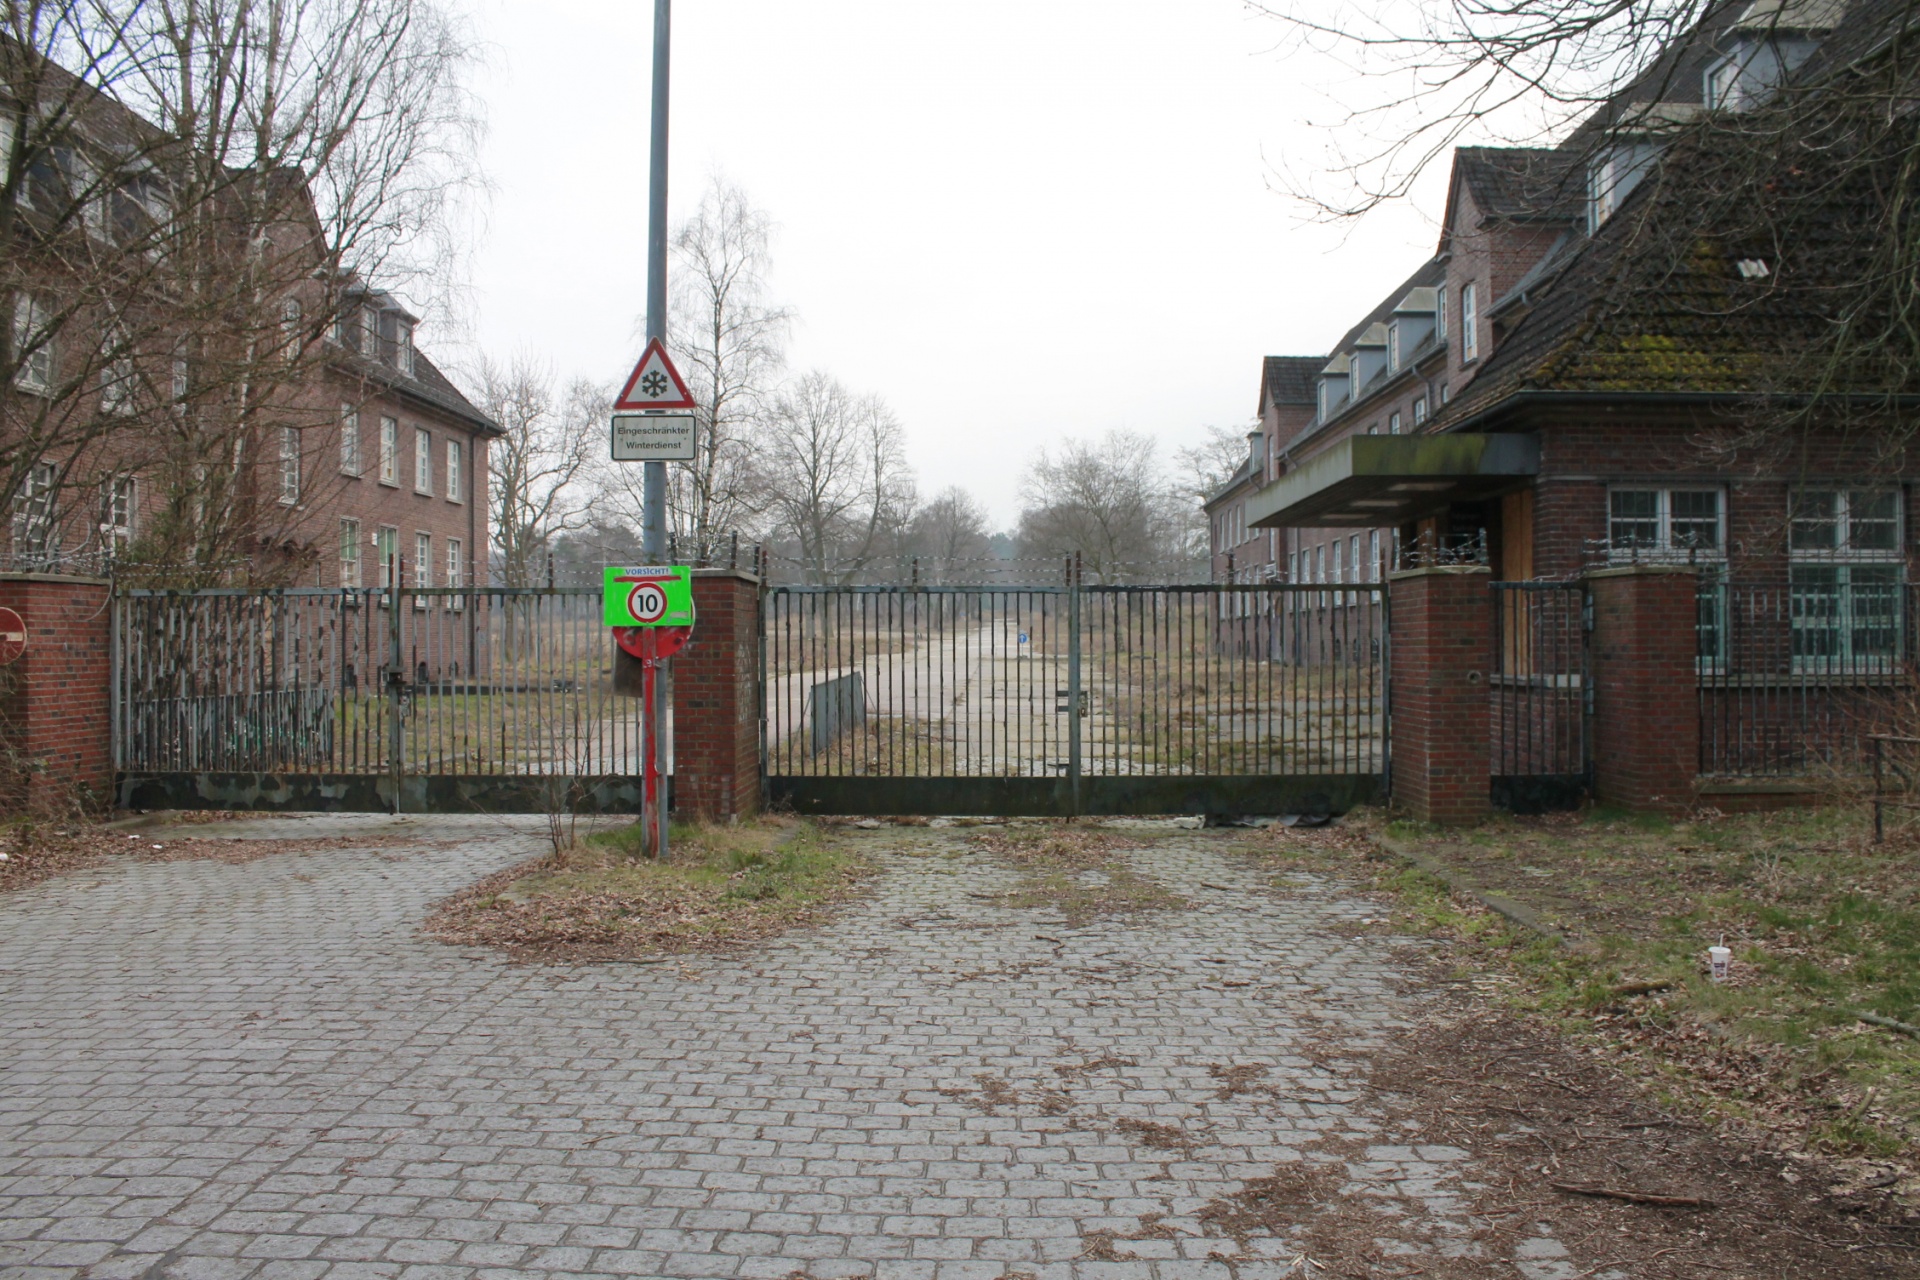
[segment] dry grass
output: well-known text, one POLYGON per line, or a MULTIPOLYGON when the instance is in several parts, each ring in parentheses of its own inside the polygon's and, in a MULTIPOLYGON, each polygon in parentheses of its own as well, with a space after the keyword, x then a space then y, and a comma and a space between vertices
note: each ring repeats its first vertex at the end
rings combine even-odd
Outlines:
POLYGON ((828 908, 853 896, 862 883, 865 868, 804 821, 771 817, 740 825, 675 828, 670 845, 671 862, 658 864, 638 858, 639 827, 599 834, 560 853, 537 859, 489 877, 440 904, 424 927, 429 936, 451 943, 498 947, 520 961, 644 960, 688 952, 713 950, 765 938, 819 921, 828 908))
POLYGON ((1061 823, 1003 827, 974 836, 971 842, 1022 872, 1022 884, 997 899, 1003 905, 1024 909, 1052 909, 1060 912, 1069 926, 1078 927, 1099 919, 1131 917, 1153 912, 1185 909, 1192 904, 1153 878, 1135 870, 1113 855, 1124 849, 1141 847, 1140 836, 1061 823))

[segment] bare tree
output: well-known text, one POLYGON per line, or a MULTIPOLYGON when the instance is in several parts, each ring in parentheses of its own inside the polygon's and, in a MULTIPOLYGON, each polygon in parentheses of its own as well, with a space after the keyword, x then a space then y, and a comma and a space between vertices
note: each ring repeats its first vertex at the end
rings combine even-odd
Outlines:
POLYGON ((423 286, 444 277, 448 202, 472 186, 473 117, 459 81, 469 54, 452 21, 430 0, 204 0, 188 7, 135 0, 23 0, 0 18, 0 291, 9 322, 0 326, 0 478, 12 500, 15 559, 100 550, 124 478, 139 475, 156 516, 133 555, 194 570, 236 559, 269 576, 295 569, 315 551, 302 503, 285 501, 285 475, 329 475, 321 466, 300 466, 312 427, 334 419, 343 396, 318 382, 341 372, 340 348, 327 340, 368 279, 423 286))
POLYGON ((1209 425, 1203 428, 1203 439, 1195 445, 1179 449, 1177 456, 1186 473, 1185 491, 1198 507, 1208 501, 1250 460, 1250 444, 1247 431, 1209 425))
POLYGON ((529 587, 545 581, 549 557, 558 538, 587 525, 589 498, 581 481, 602 437, 600 425, 611 410, 607 394, 580 379, 557 394, 552 371, 522 354, 505 365, 483 359, 477 371, 480 407, 505 433, 491 445, 489 454, 490 526, 495 573, 504 586, 529 587))
POLYGON ((985 559, 989 555, 991 535, 986 510, 974 496, 958 486, 948 486, 915 511, 906 538, 906 553, 921 560, 923 579, 937 584, 962 581, 967 575, 966 566, 985 559))
POLYGON ((1198 513, 1188 496, 1167 479, 1151 438, 1116 429, 1098 440, 1066 439, 1057 450, 1041 450, 1029 466, 1020 484, 1023 503, 1018 538, 1023 556, 1081 556, 1083 571, 1096 583, 1114 583, 1190 575, 1198 569, 1198 513))
POLYGON ((784 345, 793 311, 767 302, 766 273, 770 264, 771 221, 739 188, 717 176, 712 179, 697 211, 674 231, 670 345, 696 399, 698 453, 694 461, 670 467, 669 503, 673 526, 690 556, 716 560, 727 537, 757 516, 762 500, 751 482, 752 435, 762 420, 784 361, 784 345))
POLYGON ((910 520, 916 503, 913 475, 903 459, 903 429, 891 410, 876 396, 854 394, 824 372, 813 371, 792 382, 775 397, 767 429, 761 438, 759 478, 769 505, 768 529, 772 539, 791 546, 807 580, 821 584, 853 582, 882 556, 910 520))

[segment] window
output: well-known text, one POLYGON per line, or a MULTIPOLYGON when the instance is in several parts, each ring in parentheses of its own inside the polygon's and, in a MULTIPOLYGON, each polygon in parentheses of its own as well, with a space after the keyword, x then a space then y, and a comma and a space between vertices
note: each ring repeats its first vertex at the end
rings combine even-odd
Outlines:
POLYGON ((361 585, 360 564, 360 543, 361 525, 358 519, 343 517, 340 521, 340 586, 344 588, 357 588, 361 585))
POLYGON ((1353 581, 1359 582, 1367 580, 1368 575, 1363 571, 1363 562, 1361 558, 1361 537, 1357 533, 1351 536, 1349 552, 1351 564, 1351 576, 1353 581))
POLYGON ((396 419, 383 416, 380 421, 380 435, 379 482, 391 486, 398 486, 398 424, 396 419))
MULTIPOLYGON (((449 538, 447 544, 447 552, 444 585, 449 588, 461 588, 463 578, 462 565, 463 544, 459 538, 449 538)), ((457 601, 452 607, 459 607, 457 601)))
POLYGON ((362 354, 372 359, 378 359, 380 351, 380 312, 371 306, 362 308, 360 313, 362 329, 361 343, 359 348, 362 354))
POLYGON ((1723 544, 1721 491, 1714 489, 1614 489, 1609 496, 1609 548, 1614 559, 1721 557, 1723 544))
POLYGON ((1461 288, 1461 318, 1462 328, 1461 337, 1462 363, 1477 360, 1477 295, 1475 283, 1466 283, 1461 288))
POLYGON ((415 586, 419 588, 430 588, 432 584, 432 553, 431 534, 419 531, 416 535, 415 548, 416 553, 415 568, 415 586))
POLYGON ((11 527, 15 568, 47 560, 51 547, 54 509, 58 471, 54 464, 41 462, 31 467, 14 498, 11 527))
POLYGON ((415 353, 413 343, 413 327, 411 323, 403 319, 396 322, 396 337, 395 364, 398 369, 410 377, 415 374, 415 353))
POLYGON ((282 301, 281 324, 282 343, 286 359, 291 362, 298 356, 301 343, 302 303, 296 298, 287 298, 282 301))
POLYGON ((1639 184, 1660 154, 1659 146, 1645 142, 1624 142, 1610 148, 1590 165, 1588 176, 1589 231, 1597 230, 1639 184))
POLYGON ((1402 433, 1402 415, 1398 410, 1389 415, 1389 434, 1394 435, 1398 435, 1402 433))
POLYGON ((176 413, 185 414, 190 393, 190 368, 188 360, 184 357, 174 357, 171 368, 170 395, 176 413))
POLYGON ((377 564, 376 568, 379 586, 383 589, 389 589, 394 585, 396 562, 398 555, 398 529, 392 526, 380 526, 377 532, 375 543, 377 564))
POLYGON ((134 410, 135 374, 134 363, 129 350, 131 340, 123 329, 116 326, 110 328, 103 343, 100 379, 102 413, 115 416, 130 415, 134 410))
POLYGON ((340 467, 342 474, 358 477, 362 470, 358 413, 351 405, 343 404, 341 408, 340 457, 340 467))
POLYGON ((427 430, 417 428, 415 432, 415 470, 414 485, 417 493, 430 494, 433 473, 431 451, 431 435, 427 430))
POLYGON ((445 496, 449 502, 462 502, 462 473, 464 449, 461 441, 450 439, 445 443, 446 471, 445 496))
POLYGON ((1451 396, 1451 388, 1450 384, 1443 384, 1441 391, 1441 403, 1444 405, 1450 402, 1451 396))
POLYGON ((1400 366, 1401 358, 1400 324, 1396 322, 1388 326, 1387 337, 1387 359, 1389 372, 1397 372, 1400 366))
POLYGON ((1436 306, 1436 322, 1435 335, 1437 339, 1444 341, 1448 332, 1448 291, 1443 282, 1442 287, 1437 291, 1436 306))
POLYGON ((1792 652, 1795 670, 1855 671, 1885 669, 1899 656, 1902 636, 1902 516, 1900 494, 1893 489, 1800 490, 1793 495, 1789 539, 1789 591, 1793 636, 1792 652))
POLYGON ((1321 544, 1316 546, 1313 551, 1314 566, 1312 573, 1312 580, 1318 583, 1326 581, 1325 546, 1321 544))
POLYGON ((1289 552, 1288 559, 1288 582, 1300 582, 1299 571, 1299 563, 1300 557, 1298 551, 1289 552))
POLYGON ((12 338, 12 352, 16 365, 14 380, 16 387, 24 391, 45 394, 50 390, 53 377, 52 341, 48 329, 50 318, 44 303, 30 295, 19 294, 15 296, 12 338))
POLYGON ((130 476, 110 477, 102 486, 101 534, 103 543, 116 551, 123 550, 133 540, 136 506, 135 478, 130 476))
POLYGON ((1789 550, 1795 559, 1828 558, 1887 558, 1898 554, 1900 546, 1900 502, 1897 490, 1801 490, 1793 495, 1789 550))
POLYGON ((301 453, 300 432, 298 428, 289 426, 281 429, 280 456, 280 492, 279 501, 284 505, 293 505, 299 501, 301 485, 301 453))
POLYGON ((1368 580, 1375 581, 1379 580, 1380 547, 1379 530, 1368 531, 1368 580))

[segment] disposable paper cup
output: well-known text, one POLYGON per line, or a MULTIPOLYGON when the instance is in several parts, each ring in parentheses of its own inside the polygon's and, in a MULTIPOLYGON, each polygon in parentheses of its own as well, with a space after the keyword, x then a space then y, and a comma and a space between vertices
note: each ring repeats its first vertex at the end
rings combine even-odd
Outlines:
POLYGON ((1728 978, 1732 954, 1730 948, 1723 946, 1712 946, 1708 950, 1712 980, 1717 983, 1725 982, 1728 978))

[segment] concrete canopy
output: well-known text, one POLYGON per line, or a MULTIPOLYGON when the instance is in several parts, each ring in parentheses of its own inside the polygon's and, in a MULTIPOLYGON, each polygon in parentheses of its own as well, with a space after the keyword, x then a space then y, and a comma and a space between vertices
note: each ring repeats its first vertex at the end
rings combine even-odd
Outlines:
POLYGON ((1249 527, 1377 527, 1394 525, 1436 514, 1454 503, 1482 500, 1520 487, 1539 470, 1539 441, 1533 435, 1453 433, 1417 436, 1354 436, 1343 440, 1252 496, 1246 504, 1249 527))

